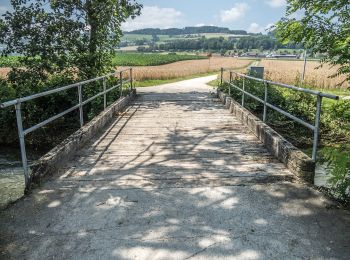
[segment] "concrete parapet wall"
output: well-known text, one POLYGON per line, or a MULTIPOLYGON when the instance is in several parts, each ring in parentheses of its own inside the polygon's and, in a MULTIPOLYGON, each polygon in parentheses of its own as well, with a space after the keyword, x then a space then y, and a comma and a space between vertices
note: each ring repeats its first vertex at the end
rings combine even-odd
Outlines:
POLYGON ((284 163, 291 172, 297 176, 311 183, 314 181, 315 169, 315 162, 304 153, 294 146, 274 130, 246 109, 241 106, 241 105, 226 94, 219 90, 217 93, 219 98, 226 108, 245 125, 262 141, 271 154, 284 163))
POLYGON ((67 138, 61 143, 38 160, 35 164, 31 166, 31 177, 30 179, 31 183, 38 183, 43 177, 56 172, 66 164, 74 155, 80 149, 109 123, 112 121, 116 113, 123 111, 130 101, 134 99, 136 95, 136 89, 130 95, 121 98, 106 108, 106 109, 84 126, 67 138))

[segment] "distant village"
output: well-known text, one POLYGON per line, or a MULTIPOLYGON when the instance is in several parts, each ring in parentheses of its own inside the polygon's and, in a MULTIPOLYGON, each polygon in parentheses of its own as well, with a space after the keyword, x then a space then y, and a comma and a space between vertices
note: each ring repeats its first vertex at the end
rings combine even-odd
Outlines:
POLYGON ((236 55, 227 55, 229 56, 236 57, 240 57, 259 58, 268 58, 285 59, 298 59, 303 58, 303 55, 297 54, 282 54, 272 53, 266 54, 268 53, 251 52, 247 52, 242 54, 236 55))

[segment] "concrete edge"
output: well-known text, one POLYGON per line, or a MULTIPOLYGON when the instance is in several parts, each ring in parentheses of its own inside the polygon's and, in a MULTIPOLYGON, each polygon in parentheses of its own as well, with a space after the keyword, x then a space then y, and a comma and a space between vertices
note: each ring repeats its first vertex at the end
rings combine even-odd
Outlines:
POLYGON ((136 90, 133 90, 133 92, 127 96, 119 99, 109 106, 97 116, 88 123, 64 140, 58 145, 52 149, 38 160, 35 164, 31 166, 31 172, 30 183, 40 183, 43 177, 50 175, 55 173, 71 159, 75 154, 79 150, 109 123, 112 121, 115 114, 124 110, 127 105, 136 97, 136 90))
POLYGON ((241 105, 223 92, 218 89, 217 91, 217 95, 226 108, 230 110, 231 113, 252 131, 265 146, 271 154, 279 160, 295 175, 310 183, 314 183, 315 169, 315 162, 304 153, 294 146, 269 126, 263 122, 249 111, 241 106, 241 105))

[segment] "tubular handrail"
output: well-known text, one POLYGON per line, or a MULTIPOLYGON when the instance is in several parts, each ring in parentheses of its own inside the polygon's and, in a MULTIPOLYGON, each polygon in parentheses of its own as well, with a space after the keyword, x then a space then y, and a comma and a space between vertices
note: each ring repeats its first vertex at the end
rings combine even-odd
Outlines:
POLYGON ((24 172, 25 180, 25 185, 28 189, 30 178, 25 143, 25 136, 30 133, 69 113, 79 108, 80 121, 80 125, 82 128, 84 124, 83 111, 83 106, 100 96, 104 95, 104 110, 107 106, 107 93, 117 88, 121 89, 120 90, 120 97, 124 96, 123 95, 123 84, 130 83, 130 89, 133 90, 134 88, 133 83, 132 68, 129 68, 121 70, 115 71, 106 75, 83 81, 46 91, 8 101, 0 104, 0 108, 5 108, 11 106, 15 106, 17 124, 18 128, 18 132, 20 143, 22 164, 24 172), (42 97, 74 88, 76 87, 78 90, 78 94, 79 100, 78 104, 71 107, 62 112, 51 117, 37 124, 26 129, 23 128, 23 124, 21 106, 22 103, 42 97), (100 81, 98 80, 103 80, 103 90, 97 94, 83 101, 82 91, 82 87, 87 84, 93 82, 100 81), (112 76, 119 77, 118 83, 110 88, 106 88, 106 78, 110 77, 112 76), (129 70, 129 75, 128 79, 124 80, 123 77, 123 73, 129 70))
POLYGON ((331 94, 313 90, 304 88, 302 88, 291 85, 286 84, 263 79, 257 78, 251 76, 236 72, 230 69, 224 68, 223 67, 223 71, 231 71, 237 75, 245 78, 254 80, 260 82, 267 83, 273 85, 279 86, 285 88, 292 89, 298 91, 315 95, 317 95, 331 99, 338 100, 339 100, 339 96, 338 96, 331 94))
POLYGON ((267 108, 270 108, 286 116, 296 122, 301 124, 306 127, 310 129, 314 132, 313 141, 312 158, 315 162, 317 159, 317 152, 319 140, 320 127, 320 123, 322 104, 322 98, 327 98, 337 100, 339 100, 339 96, 334 95, 327 93, 322 92, 298 87, 286 84, 263 79, 257 78, 234 71, 230 69, 221 68, 221 86, 225 81, 229 86, 229 95, 231 95, 231 87, 233 87, 242 93, 242 107, 244 107, 245 99, 245 95, 246 95, 263 104, 264 105, 263 116, 263 122, 266 122, 267 108), (273 85, 297 91, 306 93, 317 96, 316 112, 315 116, 315 120, 314 124, 311 124, 302 119, 297 117, 269 102, 268 101, 268 85, 273 85), (246 84, 245 79, 250 79, 259 82, 264 83, 264 88, 265 94, 264 99, 259 98, 251 93, 247 92, 245 88, 246 84), (242 89, 234 84, 232 79, 233 74, 242 78, 243 78, 243 84, 242 89), (230 73, 229 81, 225 80, 223 75, 225 70, 230 73))

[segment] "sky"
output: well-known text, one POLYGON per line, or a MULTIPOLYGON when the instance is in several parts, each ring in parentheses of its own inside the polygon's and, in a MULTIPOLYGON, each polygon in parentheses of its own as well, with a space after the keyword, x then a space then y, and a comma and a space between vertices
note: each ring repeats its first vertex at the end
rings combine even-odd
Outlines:
MULTIPOLYGON (((242 29, 253 33, 266 32, 266 29, 272 25, 285 15, 286 0, 194 0, 138 0, 139 3, 143 4, 142 15, 132 20, 130 19, 122 25, 123 29, 127 31, 145 28, 182 28, 188 26, 193 26, 212 25, 226 27, 233 29, 242 29)), ((10 0, 0 0, 0 14, 9 9, 10 4, 10 0)))
POLYGON ((233 29, 242 29, 253 33, 266 32, 266 28, 271 26, 284 16, 286 5, 286 0, 194 0, 141 0, 140 2, 144 7, 142 11, 142 15, 134 20, 128 20, 123 26, 123 30, 131 30, 145 28, 167 28, 171 27, 182 28, 186 26, 191 26, 212 25, 226 27, 233 29))

